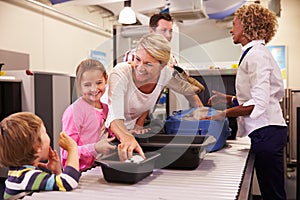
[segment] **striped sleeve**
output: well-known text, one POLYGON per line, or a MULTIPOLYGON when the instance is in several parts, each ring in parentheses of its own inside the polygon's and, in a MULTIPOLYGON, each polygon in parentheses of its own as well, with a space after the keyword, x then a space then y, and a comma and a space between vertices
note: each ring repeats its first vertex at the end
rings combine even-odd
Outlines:
MULTIPOLYGON (((79 179, 81 175, 81 173, 73 168, 74 167, 67 166, 66 167, 63 172, 59 175, 56 175, 52 178, 54 178, 54 182, 53 189, 49 189, 52 190, 65 191, 69 191, 77 187, 78 185, 79 179)), ((52 179, 51 181, 53 181, 52 179)), ((48 185, 49 187, 49 184, 48 185)))
POLYGON ((14 196, 22 192, 37 191, 50 191, 54 190, 59 191, 69 191, 77 187, 81 173, 72 167, 66 166, 64 172, 58 175, 48 173, 38 169, 34 169, 26 170, 25 169, 19 170, 11 170, 7 179, 5 183, 6 185, 4 196, 4 199, 14 196))

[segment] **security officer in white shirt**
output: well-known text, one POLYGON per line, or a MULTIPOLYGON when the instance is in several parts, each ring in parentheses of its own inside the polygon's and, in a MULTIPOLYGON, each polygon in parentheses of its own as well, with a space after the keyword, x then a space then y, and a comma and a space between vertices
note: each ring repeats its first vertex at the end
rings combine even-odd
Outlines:
POLYGON ((235 12, 231 33, 235 44, 241 44, 243 52, 237 72, 236 77, 236 97, 224 94, 214 91, 215 94, 210 98, 208 103, 212 105, 222 102, 232 102, 235 106, 222 111, 219 115, 205 118, 215 120, 226 117, 238 117, 238 131, 237 136, 243 137, 248 135, 251 139, 251 149, 255 155, 255 167, 262 198, 268 200, 286 199, 285 185, 284 180, 284 160, 283 151, 287 141, 287 128, 280 105, 280 101, 284 96, 284 86, 280 69, 278 65, 265 45, 270 41, 277 31, 277 19, 274 13, 258 4, 254 4, 244 5, 235 12))

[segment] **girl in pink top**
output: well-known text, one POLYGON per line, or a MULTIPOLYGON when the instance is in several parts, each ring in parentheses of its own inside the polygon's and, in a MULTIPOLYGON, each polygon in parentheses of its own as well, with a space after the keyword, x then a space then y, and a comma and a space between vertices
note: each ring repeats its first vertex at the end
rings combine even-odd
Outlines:
MULTIPOLYGON (((112 150, 116 147, 108 143, 115 139, 112 133, 106 129, 104 123, 107 117, 108 107, 106 104, 100 102, 101 97, 105 91, 107 79, 107 75, 104 67, 102 63, 96 60, 88 59, 80 63, 76 70, 76 81, 75 79, 77 94, 81 95, 78 99, 65 110, 62 120, 62 129, 77 143, 78 147, 80 170, 82 171, 92 167, 97 156, 107 154, 112 150)), ((65 166, 68 152, 62 149, 61 150, 61 158, 63 167, 65 166)))

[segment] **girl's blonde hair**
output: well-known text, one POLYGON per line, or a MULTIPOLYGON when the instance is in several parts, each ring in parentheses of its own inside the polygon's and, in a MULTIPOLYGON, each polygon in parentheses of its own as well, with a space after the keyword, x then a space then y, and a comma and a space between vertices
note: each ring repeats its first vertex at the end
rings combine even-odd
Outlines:
POLYGON ((266 44, 267 43, 273 38, 277 30, 278 26, 278 22, 275 13, 266 8, 259 4, 255 3, 247 5, 244 5, 237 10, 234 15, 239 19, 240 19, 242 24, 243 24, 244 30, 243 34, 247 39, 251 41, 254 40, 265 40, 266 44))
POLYGON ((20 112, 11 115, 2 120, 0 124, 0 164, 7 167, 16 167, 24 165, 31 165, 37 157, 35 155, 35 148, 41 145, 41 135, 40 133, 43 122, 38 116, 32 113, 26 112, 20 112))
POLYGON ((158 61, 163 65, 167 65, 170 59, 171 48, 169 43, 168 41, 163 35, 155 33, 149 33, 141 38, 137 46, 137 49, 143 48, 144 49, 154 58, 158 61))
POLYGON ((107 79, 107 74, 104 66, 100 61, 92 59, 85 59, 87 60, 83 60, 77 67, 76 72, 75 84, 76 82, 76 90, 79 97, 81 94, 81 80, 84 72, 91 70, 99 70, 102 74, 106 81, 107 79))

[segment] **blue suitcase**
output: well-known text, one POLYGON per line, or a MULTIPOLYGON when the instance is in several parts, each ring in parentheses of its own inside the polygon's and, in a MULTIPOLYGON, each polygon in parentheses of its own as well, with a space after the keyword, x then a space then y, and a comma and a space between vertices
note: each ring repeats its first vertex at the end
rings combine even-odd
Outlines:
POLYGON ((218 111, 210 107, 205 107, 203 108, 193 108, 185 110, 181 110, 173 112, 173 114, 167 117, 166 121, 164 126, 166 134, 194 135, 210 135, 216 138, 217 142, 213 145, 207 147, 207 151, 211 152, 216 151, 224 147, 227 137, 231 135, 231 130, 229 127, 229 122, 227 118, 224 120, 197 120, 191 115, 200 110, 196 109, 201 109, 205 110, 204 115, 211 116, 216 114, 218 111))

